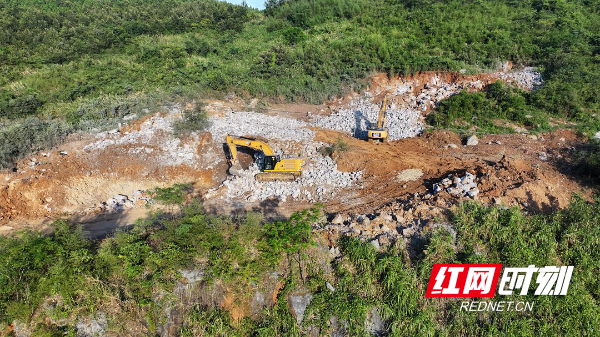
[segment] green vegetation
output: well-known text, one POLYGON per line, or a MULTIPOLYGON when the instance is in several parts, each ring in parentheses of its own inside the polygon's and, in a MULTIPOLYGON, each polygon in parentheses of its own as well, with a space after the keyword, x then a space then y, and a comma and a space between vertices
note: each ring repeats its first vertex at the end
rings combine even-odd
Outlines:
MULTIPOLYGON (((232 91, 240 95, 290 101, 320 102, 365 84, 362 80, 374 71, 406 74, 428 70, 466 70, 471 73, 495 69, 503 60, 538 66, 544 73, 545 85, 531 94, 512 92, 509 102, 480 96, 455 98, 451 106, 477 107, 480 102, 488 111, 476 113, 506 118, 544 128, 547 115, 573 119, 592 131, 600 127, 599 118, 591 116, 600 105, 600 7, 593 1, 480 1, 476 2, 415 0, 394 1, 380 0, 295 0, 291 1, 269 0, 265 12, 211 0, 173 0, 156 3, 144 1, 27 1, 5 1, 0 8, 0 118, 8 125, 12 119, 32 116, 66 119, 75 130, 91 131, 109 127, 125 115, 154 109, 172 100, 196 98, 232 91), (517 108, 514 113, 493 105, 499 104, 517 108), (522 119, 528 113, 533 119, 522 119)), ((452 123, 451 117, 437 120, 438 126, 452 123)), ((25 153, 17 151, 7 158, 16 159, 25 153)), ((489 129, 489 121, 484 118, 478 121, 489 129)))
POLYGON ((566 159, 565 172, 568 174, 572 175, 579 180, 593 188, 597 193, 600 186, 600 141, 594 140, 589 143, 584 144, 574 149, 573 153, 565 158, 566 159))
POLYGON ((63 143, 72 128, 66 123, 59 120, 45 120, 34 117, 30 117, 12 123, 4 128, 0 128, 0 168, 5 168, 10 166, 14 160, 20 158, 25 154, 53 147, 63 143))
POLYGON ((596 257, 600 252, 595 242, 600 234, 598 226, 600 203, 589 204, 576 196, 569 208, 550 216, 525 216, 516 208, 505 209, 486 207, 473 203, 465 204, 456 211, 453 222, 457 233, 456 243, 448 230, 440 229, 429 233, 424 250, 418 258, 410 260, 403 251, 393 248, 384 253, 377 253, 370 244, 349 238, 341 242, 343 259, 335 265, 336 291, 332 292, 322 287, 311 304, 315 317, 312 321, 324 328, 329 317, 334 315, 347 321, 351 335, 363 334, 363 324, 368 308, 376 306, 387 323, 388 331, 392 336, 421 335, 476 336, 497 333, 504 335, 526 335, 533 332, 551 335, 597 335, 600 317, 596 298, 599 292, 599 282, 593 275, 600 270, 600 264, 596 257), (536 302, 532 312, 507 312, 500 314, 492 312, 470 313, 459 310, 460 301, 439 298, 429 299, 424 297, 433 263, 501 263, 506 266, 544 265, 574 265, 575 269, 568 296, 507 296, 500 300, 536 302))
POLYGON ((347 152, 351 148, 349 144, 340 136, 336 139, 336 142, 329 146, 325 146, 319 149, 319 153, 324 156, 329 156, 333 158, 336 158, 340 156, 345 152, 347 152))
MULTIPOLYGON (((427 121, 431 126, 452 129, 467 130, 473 126, 477 127, 478 132, 497 133, 513 132, 513 127, 505 125, 507 120, 528 128, 532 131, 546 131, 550 129, 549 122, 549 115, 533 102, 539 93, 535 91, 527 92, 498 81, 488 86, 484 92, 469 93, 467 89, 440 102, 436 111, 428 115, 427 121)), ((580 131, 589 135, 600 129, 600 118, 596 118, 595 114, 578 113, 571 119, 579 123, 576 128, 580 131)))
POLYGON ((6 117, 55 111, 63 103, 75 111, 81 99, 107 95, 124 96, 161 89, 182 90, 190 86, 200 90, 233 91, 254 95, 263 95, 298 101, 320 102, 343 91, 373 71, 393 73, 410 73, 427 70, 457 70, 465 68, 473 72, 495 68, 504 60, 541 66, 548 83, 536 96, 534 104, 554 114, 573 115, 585 109, 597 109, 599 10, 595 4, 569 1, 540 2, 488 1, 467 4, 463 2, 358 0, 272 1, 264 12, 215 1, 174 0, 155 4, 142 1, 131 1, 127 3, 91 1, 43 2, 31 0, 2 5, 0 63, 4 80, 0 81, 0 109, 6 117))
POLYGON ((154 294, 162 289, 170 293, 181 275, 178 270, 185 268, 200 268, 210 278, 232 283, 240 293, 250 286, 249 280, 257 282, 263 274, 275 268, 286 251, 303 249, 309 242, 310 224, 320 213, 320 208, 294 214, 288 222, 279 222, 265 227, 261 224, 262 216, 252 213, 240 219, 205 215, 199 202, 181 204, 180 193, 186 186, 180 185, 155 192, 167 203, 180 202, 181 218, 167 219, 158 212, 147 219, 140 219, 132 230, 119 232, 99 243, 84 239, 81 228, 60 220, 53 222, 53 235, 47 236, 40 232, 24 231, 13 237, 0 237, 0 320, 7 323, 16 319, 27 323, 47 298, 55 298, 55 305, 42 310, 42 318, 48 315, 53 321, 93 313, 117 298, 122 307, 115 308, 122 319, 140 319, 138 310, 126 310, 128 306, 138 307, 156 322, 151 310, 156 304, 154 294))
POLYGON ((175 207, 182 205, 185 200, 185 195, 192 191, 192 184, 174 184, 173 186, 164 188, 159 188, 157 187, 149 191, 152 196, 152 200, 157 201, 163 204, 168 206, 169 213, 173 216, 175 216, 175 207))
POLYGON ((187 135, 192 132, 197 131, 201 131, 208 127, 209 124, 208 119, 208 114, 203 108, 202 103, 197 103, 196 107, 192 109, 187 109, 182 111, 182 120, 175 122, 173 126, 175 135, 179 137, 187 135))
MULTIPOLYGON (((600 283, 595 275, 600 271, 599 250, 596 244, 600 229, 597 224, 600 219, 600 199, 591 204, 576 196, 569 208, 547 217, 541 215, 525 216, 516 208, 505 209, 469 203, 462 205, 455 213, 453 222, 457 232, 456 241, 448 230, 442 228, 427 233, 424 248, 418 257, 411 259, 401 244, 378 253, 370 243, 347 237, 340 240, 342 258, 334 262, 333 275, 311 274, 306 283, 315 293, 303 323, 304 328, 314 325, 325 331, 330 331, 330 317, 336 317, 347 334, 355 336, 367 335, 364 323, 368 312, 376 306, 385 323, 389 336, 414 336, 431 335, 454 336, 477 336, 491 334, 514 335, 532 335, 540 333, 551 335, 597 335, 600 321, 597 299, 600 283), (460 311, 460 301, 441 298, 424 298, 433 263, 501 263, 507 266, 544 265, 575 265, 575 270, 567 296, 507 296, 500 299, 507 301, 527 301, 535 303, 533 311, 487 312, 476 313, 460 311), (332 282, 336 291, 329 290, 325 285, 326 280, 332 282)), ((222 324, 227 315, 222 312, 203 311, 192 313, 194 320, 201 314, 203 327, 220 326, 222 335, 300 335, 298 331, 286 334, 281 330, 260 330, 268 316, 261 317, 258 321, 245 320, 238 326, 229 322, 229 328, 222 324)), ((284 296, 269 314, 279 315, 278 326, 285 324, 290 330, 289 312, 279 309, 287 304, 284 296)), ((198 328, 198 323, 192 323, 183 330, 193 327, 198 328)))
POLYGON ((469 93, 465 90, 440 102, 436 112, 431 113, 428 117, 428 124, 437 127, 466 129, 473 125, 477 126, 480 131, 495 133, 509 132, 513 129, 502 124, 505 120, 512 121, 530 128, 535 131, 543 131, 549 129, 548 120, 548 115, 530 103, 532 94, 498 81, 488 86, 485 92, 469 93))
POLYGON ((311 325, 328 332, 330 317, 335 317, 350 335, 366 335, 364 320, 373 308, 377 307, 390 336, 419 335, 468 335, 497 334, 520 335, 535 331, 551 335, 597 335, 600 319, 597 297, 600 292, 600 249, 596 243, 600 233, 600 199, 589 203, 576 195, 569 208, 550 215, 524 215, 516 208, 485 207, 475 203, 465 203, 456 210, 453 220, 456 237, 444 226, 426 232, 422 247, 412 255, 402 241, 377 252, 371 243, 348 237, 339 240, 341 258, 330 261, 332 270, 323 263, 328 249, 318 247, 319 234, 310 231, 322 221, 320 206, 294 214, 289 220, 263 225, 259 213, 236 219, 206 215, 197 201, 181 205, 181 218, 167 220, 159 214, 138 222, 132 230, 120 232, 100 242, 83 239, 81 229, 64 221, 55 221, 50 237, 38 232, 25 231, 13 237, 0 237, 0 317, 3 322, 36 320, 39 332, 56 333, 73 332, 74 317, 89 315, 99 310, 110 312, 112 325, 143 321, 151 333, 164 321, 164 310, 160 309, 169 300, 183 269, 201 270, 207 282, 225 282, 241 299, 267 276, 277 270, 283 283, 274 307, 265 309, 259 316, 235 322, 225 309, 206 306, 194 307, 186 316, 181 332, 184 336, 207 335, 232 335, 249 336, 297 335, 311 325), (461 302, 443 298, 424 298, 433 263, 499 263, 508 266, 574 265, 575 269, 567 296, 506 296, 501 300, 535 302, 533 311, 496 313, 490 312, 471 313, 458 310, 461 302), (288 309, 287 294, 300 286, 314 294, 300 327, 288 309), (328 289, 326 281, 332 284, 336 291, 328 289))

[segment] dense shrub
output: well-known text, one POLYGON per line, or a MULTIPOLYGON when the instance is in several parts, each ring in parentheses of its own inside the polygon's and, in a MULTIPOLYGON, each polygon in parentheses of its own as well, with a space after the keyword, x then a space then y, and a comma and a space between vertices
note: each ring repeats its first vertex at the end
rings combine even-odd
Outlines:
POLYGON ((470 93, 465 90, 440 102, 436 111, 428 115, 428 123, 434 126, 448 128, 467 128, 471 125, 475 125, 487 132, 501 132, 511 130, 499 124, 503 121, 507 120, 530 127, 534 130, 543 130, 548 128, 548 116, 536 107, 528 103, 529 94, 521 90, 502 83, 498 81, 488 86, 485 92, 470 93))
POLYGON ((174 122, 173 128, 174 126, 174 131, 177 136, 182 136, 190 133, 191 132, 200 132, 207 128, 209 124, 207 112, 204 109, 202 104, 198 103, 197 102, 197 106, 192 109, 184 110, 182 112, 182 120, 174 122))
POLYGON ((136 0, 127 3, 90 1, 84 3, 64 2, 10 2, 0 9, 0 66, 0 109, 3 113, 8 106, 23 107, 27 113, 55 111, 58 103, 78 104, 78 100, 94 98, 100 95, 124 95, 180 86, 199 85, 207 89, 264 95, 294 101, 323 102, 374 71, 405 74, 428 70, 457 70, 465 68, 472 72, 497 68, 501 61, 509 60, 518 64, 540 65, 547 83, 527 100, 528 105, 557 116, 574 118, 578 113, 596 111, 599 106, 599 87, 598 57, 600 22, 599 15, 593 4, 584 2, 553 3, 549 5, 527 2, 504 1, 464 3, 460 1, 354 1, 320 0, 268 1, 264 14, 248 8, 210 0, 198 1, 176 0, 154 4, 136 0), (11 102, 19 97, 30 102, 11 102))
POLYGON ((35 95, 27 95, 17 96, 6 93, 3 98, 0 102, 0 118, 10 118, 12 119, 22 117, 20 118, 26 117, 29 115, 34 115, 43 104, 43 102, 37 99, 35 95))
POLYGON ((48 237, 41 232, 26 231, 12 237, 0 236, 0 320, 7 323, 17 319, 27 323, 44 300, 52 296, 56 303, 54 308, 44 307, 45 313, 51 312, 68 317, 73 313, 95 311, 102 305, 103 301, 118 299, 124 303, 132 301, 138 306, 150 308, 154 305, 153 294, 158 288, 170 292, 180 276, 178 269, 191 267, 198 268, 197 261, 205 261, 206 274, 236 285, 235 291, 241 291, 252 286, 249 281, 257 282, 263 274, 275 267, 287 251, 295 252, 302 249, 309 243, 311 223, 320 212, 320 208, 294 214, 289 221, 280 221, 270 227, 263 227, 261 214, 251 213, 240 219, 206 215, 197 200, 184 205, 180 193, 182 186, 156 190, 158 198, 181 205, 181 216, 176 219, 164 219, 159 213, 138 221, 131 231, 121 231, 99 243, 83 238, 81 228, 60 220, 52 224, 53 233, 48 237))
MULTIPOLYGON (((295 334, 312 325, 328 332, 331 316, 343 323, 347 334, 364 336, 367 313, 376 306, 389 335, 478 335, 490 333, 519 334, 523 326, 552 335, 566 334, 597 335, 600 324, 598 305, 594 299, 599 292, 600 252, 597 243, 600 232, 600 199, 589 202, 576 195, 568 208, 549 215, 525 215, 517 208, 486 207, 473 202, 461 205, 455 210, 451 228, 442 226, 424 231, 422 244, 411 254, 402 242, 377 251, 371 242, 344 236, 338 242, 341 256, 327 264, 309 252, 323 249, 310 244, 320 236, 311 233, 311 228, 319 227, 322 216, 320 207, 294 214, 290 219, 263 226, 261 214, 252 213, 241 219, 207 215, 199 203, 181 204, 181 218, 165 219, 160 213, 138 222, 132 230, 119 232, 99 243, 83 239, 81 229, 63 221, 55 221, 52 235, 26 231, 12 237, 0 237, 0 319, 6 323, 16 319, 23 323, 42 316, 32 316, 45 300, 52 299, 53 304, 44 306, 41 312, 55 319, 74 317, 98 310, 107 303, 123 311, 111 324, 124 324, 126 319, 162 322, 164 310, 157 308, 156 295, 170 293, 180 278, 179 269, 201 268, 209 283, 217 277, 241 297, 249 293, 287 257, 285 272, 275 305, 253 319, 246 318, 236 324, 229 313, 220 308, 198 307, 191 309, 181 329, 183 335, 213 334, 230 335, 282 335, 291 331, 295 334), (536 302, 532 312, 506 312, 499 320, 496 312, 471 313, 459 310, 460 302, 440 298, 430 299, 423 297, 434 263, 500 263, 507 266, 575 265, 568 296, 505 296, 503 300, 536 302), (287 293, 299 287, 310 291, 313 296, 301 328, 288 310, 287 293)), ((59 328, 53 325, 40 324, 39 332, 59 328)), ((59 327, 63 332, 71 330, 71 325, 59 327)), ((153 322, 148 328, 154 332, 153 322)))
POLYGON ((42 120, 35 117, 32 117, 18 122, 12 122, 7 126, 0 128, 0 167, 6 168, 12 164, 15 160, 19 159, 32 152, 51 148, 63 142, 71 129, 66 123, 58 120, 42 120))

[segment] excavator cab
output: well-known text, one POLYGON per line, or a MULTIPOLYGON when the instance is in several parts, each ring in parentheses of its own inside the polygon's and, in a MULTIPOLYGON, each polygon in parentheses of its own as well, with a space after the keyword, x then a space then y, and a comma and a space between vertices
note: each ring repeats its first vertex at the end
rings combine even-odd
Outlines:
POLYGON ((262 168, 263 171, 270 171, 275 170, 276 165, 279 161, 280 163, 280 156, 278 155, 275 155, 271 156, 264 156, 264 160, 262 168))

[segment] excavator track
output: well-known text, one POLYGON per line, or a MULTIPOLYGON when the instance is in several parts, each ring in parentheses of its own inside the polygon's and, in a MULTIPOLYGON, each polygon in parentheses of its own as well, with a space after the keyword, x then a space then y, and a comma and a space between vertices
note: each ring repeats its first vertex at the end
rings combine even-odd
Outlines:
POLYGON ((277 181, 292 182, 296 180, 301 175, 300 172, 263 172, 255 175, 255 179, 260 182, 268 182, 277 181))

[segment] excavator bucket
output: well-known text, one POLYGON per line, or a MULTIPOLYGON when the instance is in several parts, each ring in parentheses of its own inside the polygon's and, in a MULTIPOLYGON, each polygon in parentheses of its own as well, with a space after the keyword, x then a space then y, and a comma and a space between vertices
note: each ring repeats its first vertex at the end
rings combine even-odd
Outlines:
POLYGON ((238 176, 242 175, 243 169, 239 163, 237 164, 233 164, 229 169, 229 174, 236 176, 238 176))

